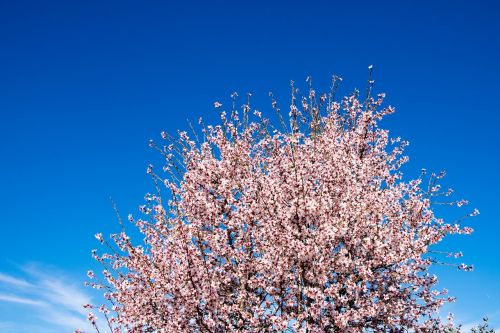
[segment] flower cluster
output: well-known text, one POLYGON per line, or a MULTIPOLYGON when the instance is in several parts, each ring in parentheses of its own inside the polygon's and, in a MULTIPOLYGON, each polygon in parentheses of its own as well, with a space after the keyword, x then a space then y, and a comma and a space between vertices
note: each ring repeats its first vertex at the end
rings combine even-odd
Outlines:
MULTIPOLYGON (((257 110, 255 122, 240 121, 236 107, 229 114, 221 111, 221 125, 202 127, 203 141, 195 134, 192 139, 183 131, 177 140, 162 131, 161 137, 169 142, 162 148, 151 142, 165 157, 165 178, 155 173, 152 166, 147 168, 159 190, 158 195, 149 195, 141 210, 146 218, 129 220, 136 225, 144 236, 143 244, 135 246, 125 232, 113 236, 112 253, 94 257, 105 265, 105 282, 91 284, 106 289, 106 297, 113 305, 108 323, 114 332, 282 332, 401 332, 411 330, 429 333, 442 325, 434 314, 448 298, 445 291, 433 290, 438 278, 428 273, 429 266, 436 262, 428 249, 448 234, 471 233, 471 229, 445 223, 434 215, 432 201, 441 193, 438 181, 445 174, 433 175, 424 183, 424 170, 418 179, 405 181, 400 167, 408 160, 403 154, 406 143, 398 138, 391 140, 388 131, 379 127, 379 120, 395 110, 391 107, 382 108, 383 94, 361 101, 357 92, 336 103, 331 94, 318 94, 311 88, 298 109, 294 90, 288 126, 280 117, 282 129, 274 128, 257 110)), ((105 315, 110 311, 102 305, 99 309, 105 315)), ((462 200, 454 202, 458 207, 467 203, 462 200)), ((214 107, 221 110, 222 104, 216 101, 214 107)), ((469 270, 469 266, 460 265, 460 269, 469 270)), ((95 317, 89 314, 89 319, 95 324, 95 317)), ((95 238, 104 243, 99 233, 95 238)), ((249 103, 244 108, 247 117, 249 103)))

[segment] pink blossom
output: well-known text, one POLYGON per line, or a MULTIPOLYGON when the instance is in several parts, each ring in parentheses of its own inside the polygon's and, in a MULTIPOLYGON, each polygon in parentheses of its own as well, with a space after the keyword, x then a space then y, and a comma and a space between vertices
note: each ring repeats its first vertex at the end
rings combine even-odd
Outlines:
POLYGON ((95 237, 99 242, 103 243, 104 241, 104 237, 103 239, 102 233, 97 233, 96 235, 95 233, 95 237))
MULTIPOLYGON (((403 153, 408 143, 399 138, 391 139, 387 130, 378 127, 380 119, 395 111, 392 107, 380 109, 381 100, 360 101, 356 93, 328 106, 316 106, 313 87, 302 101, 303 108, 317 113, 310 122, 297 116, 299 111, 291 107, 290 121, 271 128, 258 111, 254 112, 258 120, 245 125, 221 112, 221 125, 204 127, 204 141, 198 145, 184 132, 179 132, 179 144, 171 148, 165 162, 168 166, 160 193, 146 196, 146 203, 140 207, 145 219, 128 218, 142 234, 143 242, 136 246, 125 232, 115 235, 111 254, 92 255, 107 268, 103 273, 105 283, 92 285, 103 289, 111 303, 110 322, 115 332, 277 332, 294 327, 298 332, 334 332, 393 331, 397 328, 406 331, 431 332, 440 322, 436 313, 445 302, 452 300, 445 291, 434 290, 438 278, 428 273, 429 266, 436 262, 429 250, 448 234, 473 232, 454 223, 446 223, 434 213, 431 197, 441 195, 438 179, 445 174, 432 175, 429 182, 423 180, 426 171, 416 180, 405 180, 401 168, 409 160, 403 153), (183 172, 172 177, 174 168, 183 172)), ((471 270, 472 266, 460 264, 460 270, 471 270)), ((95 316, 90 313, 87 319, 95 325, 95 316)), ((100 306, 99 310, 108 315, 108 307, 100 306)), ((215 101, 214 106, 218 109, 222 104, 215 101)), ((102 234, 95 236, 102 243, 102 234)), ((271 103, 276 108, 274 96, 271 103)))
POLYGON ((91 324, 95 324, 97 319, 96 318, 94 314, 92 313, 88 313, 87 315, 87 319, 91 324))

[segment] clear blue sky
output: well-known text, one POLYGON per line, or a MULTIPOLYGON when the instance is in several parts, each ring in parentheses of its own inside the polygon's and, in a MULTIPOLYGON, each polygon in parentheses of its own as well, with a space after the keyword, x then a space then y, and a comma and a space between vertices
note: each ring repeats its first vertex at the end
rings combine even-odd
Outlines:
MULTIPOLYGON (((456 237, 441 247, 465 252, 464 261, 476 265, 473 273, 439 269, 441 284, 459 299, 451 308, 462 323, 472 322, 487 314, 500 327, 499 171, 500 7, 498 1, 323 1, 243 2, 81 1, 0 1, 0 224, 0 332, 61 332, 79 324, 79 314, 73 303, 95 296, 81 286, 87 269, 95 266, 90 257, 90 249, 98 247, 93 234, 118 230, 108 197, 113 196, 123 215, 136 212, 144 194, 154 189, 145 171, 149 161, 159 165, 159 157, 147 147, 148 138, 158 138, 161 130, 187 129, 187 117, 195 122, 200 115, 212 123, 216 118, 211 104, 216 100, 228 101, 231 91, 254 93, 254 102, 263 112, 270 112, 267 93, 270 89, 287 104, 289 79, 305 84, 305 77, 312 74, 318 90, 327 89, 331 73, 344 77, 343 94, 365 86, 368 64, 374 64, 377 91, 387 92, 387 101, 398 109, 384 125, 411 142, 409 176, 423 168, 449 171, 445 183, 481 211, 481 215, 469 221, 476 231, 471 237, 456 237)), ((453 218, 462 212, 452 211, 445 216, 453 218)))

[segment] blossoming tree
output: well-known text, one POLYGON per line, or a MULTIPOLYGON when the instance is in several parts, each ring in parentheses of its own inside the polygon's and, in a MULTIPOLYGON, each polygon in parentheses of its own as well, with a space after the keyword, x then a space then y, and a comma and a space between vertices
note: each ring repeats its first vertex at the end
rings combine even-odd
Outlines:
MULTIPOLYGON (((98 233, 97 238, 112 250, 101 256, 94 251, 94 257, 105 265, 104 281, 99 281, 90 271, 91 285, 104 290, 111 305, 100 307, 111 330, 117 332, 401 332, 411 331, 428 332, 446 328, 435 314, 443 303, 452 300, 444 291, 434 291, 437 278, 428 273, 429 266, 439 261, 431 247, 449 234, 468 234, 472 229, 446 222, 434 215, 433 202, 460 206, 467 202, 446 199, 452 191, 442 191, 438 183, 444 174, 423 175, 413 180, 404 180, 401 167, 408 159, 402 154, 407 143, 397 138, 390 139, 388 131, 379 127, 380 120, 395 110, 391 107, 382 107, 384 94, 371 96, 373 81, 369 81, 366 95, 361 99, 357 92, 337 102, 334 96, 341 79, 334 77, 330 91, 319 96, 310 85, 308 96, 300 97, 293 85, 289 116, 284 118, 272 94, 272 105, 280 125, 275 127, 257 111, 252 111, 248 101, 239 114, 234 106, 226 114, 220 102, 214 104, 221 113, 221 125, 207 127, 200 121, 202 133, 189 136, 185 131, 176 139, 162 132, 165 146, 150 142, 166 158, 162 173, 148 167, 157 187, 157 194, 146 196, 142 219, 128 218, 145 237, 139 245, 134 245, 125 231, 111 236, 113 242, 109 242, 98 233)), ((98 328, 92 313, 88 318, 98 328)))

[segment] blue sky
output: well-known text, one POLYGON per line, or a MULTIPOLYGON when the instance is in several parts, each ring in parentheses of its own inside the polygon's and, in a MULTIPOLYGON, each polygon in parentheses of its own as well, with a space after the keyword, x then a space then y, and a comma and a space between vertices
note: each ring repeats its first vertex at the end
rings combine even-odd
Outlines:
MULTIPOLYGON (((158 138, 161 130, 188 129, 187 121, 203 116, 207 123, 217 121, 212 105, 217 99, 227 103, 231 91, 253 92, 253 104, 265 113, 271 112, 267 94, 270 89, 287 104, 290 78, 305 86, 305 78, 311 74, 318 90, 326 90, 332 73, 344 77, 342 94, 365 86, 368 64, 374 65, 377 92, 387 92, 387 102, 397 107, 397 113, 383 122, 386 128, 410 141, 408 176, 415 176, 420 168, 449 171, 444 183, 453 187, 459 197, 466 197, 482 214, 469 222, 476 231, 471 237, 453 237, 440 248, 464 251, 464 261, 477 267, 473 273, 437 268, 442 286, 459 299, 445 310, 455 311, 457 320, 467 325, 487 315, 500 327, 500 251, 497 242, 500 233, 498 154, 500 67, 500 5, 495 1, 318 1, 248 2, 74 1, 16 1, 0 1, 0 224, 0 332, 63 332, 81 324, 82 312, 75 304, 97 297, 82 286, 87 268, 96 268, 89 251, 98 246, 93 236, 96 232, 109 233, 118 230, 109 199, 112 195, 123 215, 136 212, 144 194, 154 189, 145 171, 148 163, 160 164, 159 156, 146 146, 149 138, 158 138)), ((449 210, 444 216, 451 219, 462 212, 449 210)))

